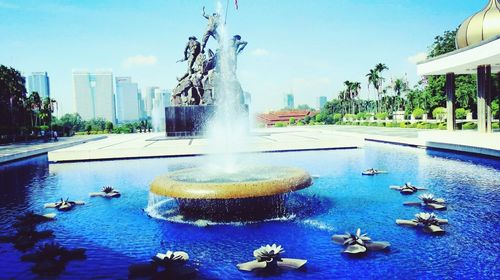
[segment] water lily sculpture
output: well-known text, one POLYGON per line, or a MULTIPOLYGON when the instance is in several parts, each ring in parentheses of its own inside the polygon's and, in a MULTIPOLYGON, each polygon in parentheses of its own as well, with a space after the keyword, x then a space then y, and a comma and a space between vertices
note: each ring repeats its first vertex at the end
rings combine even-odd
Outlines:
POLYGON ((253 254, 256 260, 251 261, 243 263, 237 265, 238 269, 245 271, 252 271, 258 269, 263 269, 272 270, 280 268, 291 269, 297 269, 301 267, 306 264, 307 260, 300 259, 282 258, 281 254, 285 252, 283 247, 279 245, 274 244, 272 245, 266 245, 254 250, 253 254))
POLYGON ((425 232, 438 234, 439 233, 444 233, 445 231, 440 226, 448 223, 448 219, 440 219, 433 213, 427 213, 423 212, 415 215, 415 219, 411 220, 407 220, 397 219, 396 222, 398 225, 402 225, 416 227, 422 227, 425 232))
POLYGON ((427 190, 427 188, 420 187, 412 185, 412 184, 408 182, 401 186, 390 186, 390 188, 396 190, 400 191, 400 193, 405 194, 412 194, 420 190, 427 190))
POLYGON ((43 206, 46 208, 54 208, 61 211, 67 211, 73 209, 74 206, 79 205, 83 205, 86 203, 82 201, 69 201, 69 197, 65 200, 64 201, 61 197, 60 201, 52 203, 48 203, 43 206))
POLYGON ((366 175, 371 176, 379 174, 383 174, 388 173, 387 171, 379 170, 373 168, 369 168, 371 169, 368 169, 362 172, 362 175, 366 175))
POLYGON ((32 211, 25 213, 16 217, 16 221, 13 226, 17 228, 22 227, 32 227, 45 222, 49 221, 54 220, 56 214, 52 213, 40 215, 41 214, 36 214, 32 211))
POLYGON ((89 196, 92 197, 98 196, 108 198, 120 197, 121 195, 119 191, 119 190, 114 189, 112 186, 104 186, 101 191, 102 192, 98 192, 90 193, 89 196))
POLYGON ((155 256, 153 257, 153 261, 159 265, 167 267, 175 266, 179 266, 185 264, 189 259, 189 257, 187 253, 182 251, 176 251, 174 252, 169 250, 165 254, 159 253, 155 256))
POLYGON ((446 203, 444 199, 442 198, 435 198, 433 194, 427 193, 419 196, 420 201, 422 202, 405 202, 404 205, 411 206, 420 206, 430 208, 436 210, 446 210, 446 203))
POLYGON ((362 254, 370 250, 382 250, 386 249, 390 247, 390 243, 383 241, 372 241, 370 237, 368 237, 366 233, 361 234, 361 230, 362 229, 358 228, 355 234, 352 234, 347 232, 343 235, 335 235, 332 237, 333 241, 339 244, 346 246, 346 249, 342 252, 350 254, 362 254))
POLYGON ((32 271, 38 274, 45 275, 56 275, 63 271, 67 261, 85 259, 85 249, 81 248, 73 249, 68 249, 63 247, 56 243, 46 243, 38 248, 34 253, 29 253, 21 257, 21 261, 33 262, 36 264, 32 267, 32 271))

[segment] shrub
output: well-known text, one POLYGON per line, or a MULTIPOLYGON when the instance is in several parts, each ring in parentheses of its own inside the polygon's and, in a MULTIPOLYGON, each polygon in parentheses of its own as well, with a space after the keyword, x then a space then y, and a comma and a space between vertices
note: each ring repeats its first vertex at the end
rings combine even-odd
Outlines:
POLYGON ((356 119, 356 115, 352 114, 345 114, 344 116, 346 120, 354 120, 356 119))
POLYGON ((415 119, 422 119, 422 117, 425 113, 425 111, 423 109, 419 108, 415 108, 412 113, 412 115, 413 115, 415 119))
POLYGON ((370 126, 378 126, 377 122, 372 122, 371 121, 370 126))
POLYGON ((455 115, 457 119, 466 119, 468 113, 469 115, 470 111, 471 110, 466 110, 465 108, 459 108, 455 110, 455 115))
POLYGON ((470 122, 466 122, 468 123, 464 123, 462 126, 462 129, 465 130, 473 129, 477 129, 477 124, 470 122))
POLYGON ((300 121, 295 124, 298 126, 304 126, 304 123, 301 121, 300 121))
POLYGON ((341 122, 342 116, 340 113, 336 113, 334 114, 333 115, 333 119, 335 123, 339 122, 340 120, 341 122))
POLYGON ((371 124, 368 122, 362 122, 361 125, 364 126, 368 126, 371 124))
POLYGON ((446 130, 447 128, 447 124, 445 123, 439 123, 438 125, 438 129, 441 130, 446 130))
POLYGON ((289 124, 292 125, 296 123, 296 119, 293 117, 292 116, 289 120, 289 124))
POLYGON ((407 126, 408 125, 404 122, 400 122, 402 123, 399 123, 399 127, 402 128, 406 128, 407 126))
POLYGON ((413 123, 408 126, 408 127, 413 128, 417 128, 418 123, 413 123))
POLYGON ((360 112, 356 114, 356 118, 359 120, 363 120, 367 119, 368 115, 368 114, 364 112, 360 112))
POLYGON ((446 108, 442 107, 436 107, 432 112, 432 114, 433 118, 441 120, 443 120, 446 116, 447 111, 446 108))
POLYGON ((500 128, 500 124, 496 122, 494 123, 492 123, 492 128, 495 129, 499 129, 500 128))
POLYGON ((388 117, 388 113, 386 112, 380 112, 375 114, 375 118, 378 120, 384 120, 388 117))
POLYGON ((286 124, 283 122, 276 122, 275 125, 275 127, 286 127, 286 124))
POLYGON ((379 122, 381 123, 377 123, 377 126, 380 127, 385 127, 385 123, 383 122, 379 122))
POLYGON ((325 121, 326 117, 326 114, 322 112, 318 114, 315 117, 315 121, 317 122, 321 122, 325 121))
POLYGON ((431 127, 429 123, 425 123, 421 122, 417 124, 416 128, 419 129, 430 129, 431 127))
POLYGON ((399 125, 395 122, 388 122, 384 125, 387 127, 396 127, 399 125))

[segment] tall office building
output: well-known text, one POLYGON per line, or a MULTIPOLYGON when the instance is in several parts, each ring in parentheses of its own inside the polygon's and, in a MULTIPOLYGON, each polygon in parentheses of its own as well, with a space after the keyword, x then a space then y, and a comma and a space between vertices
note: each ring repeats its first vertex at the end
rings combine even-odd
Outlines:
POLYGON ((294 107, 294 96, 291 92, 290 94, 285 94, 284 97, 284 108, 289 109, 293 109, 294 107))
POLYGON ((327 102, 327 97, 325 96, 319 96, 317 99, 317 105, 319 110, 321 110, 327 102))
POLYGON ((39 95, 42 99, 50 97, 50 91, 49 78, 47 74, 47 72, 34 72, 30 75, 29 75, 27 79, 28 95, 32 93, 33 92, 38 92, 39 95))
POLYGON ((85 71, 73 71, 73 78, 74 110, 85 120, 96 118, 102 118, 108 121, 115 122, 115 106, 113 90, 113 75, 111 71, 99 71, 94 73, 90 73, 85 71))
POLYGON ((144 106, 146 116, 152 116, 153 103, 155 96, 155 92, 159 91, 159 87, 148 87, 141 93, 143 94, 144 106))
POLYGON ((133 83, 130 77, 116 77, 116 112, 117 122, 121 123, 125 122, 136 121, 140 119, 140 108, 138 87, 137 83, 133 83))

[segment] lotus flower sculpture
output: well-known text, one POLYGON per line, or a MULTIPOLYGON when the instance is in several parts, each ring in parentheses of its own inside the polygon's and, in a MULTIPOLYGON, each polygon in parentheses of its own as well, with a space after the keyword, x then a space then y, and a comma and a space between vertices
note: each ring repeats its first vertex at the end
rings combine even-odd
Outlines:
POLYGON ((32 211, 25 213, 16 217, 16 221, 13 226, 17 228, 24 227, 32 227, 45 222, 49 221, 54 220, 56 214, 51 213, 49 214, 39 215, 41 214, 36 214, 32 211))
POLYGON ((400 191, 401 194, 412 194, 420 190, 427 190, 427 188, 415 186, 408 182, 401 186, 390 186, 390 188, 396 190, 400 191))
POLYGON ((60 201, 52 203, 48 203, 43 206, 46 208, 54 208, 61 211, 67 211, 73 209, 74 206, 79 205, 83 205, 86 203, 82 201, 69 201, 69 197, 65 200, 64 201, 62 197, 60 200, 60 201))
POLYGON ((197 271, 194 267, 184 266, 189 259, 187 252, 177 251, 172 251, 168 250, 165 254, 159 253, 154 256, 150 262, 133 264, 129 266, 129 273, 132 278, 139 277, 149 277, 153 279, 191 279, 197 271))
POLYGON ((80 248, 78 249, 67 249, 63 247, 56 243, 46 243, 38 248, 36 252, 24 255, 21 258, 22 261, 35 262, 35 266, 32 267, 32 271, 38 274, 47 275, 52 275, 59 274, 64 268, 67 262, 71 260, 85 259, 85 249, 80 248))
POLYGON ((189 257, 187 253, 180 251, 175 251, 175 252, 168 250, 166 254, 158 253, 154 258, 153 256, 153 261, 158 264, 165 267, 177 266, 185 264, 189 259, 189 257))
POLYGON ((101 191, 102 192, 98 192, 90 193, 89 195, 90 197, 94 197, 98 196, 108 198, 120 197, 121 195, 119 191, 119 190, 114 189, 112 186, 104 186, 101 191))
POLYGON ((427 193, 419 196, 420 201, 422 202, 405 202, 404 205, 411 206, 420 206, 430 208, 436 210, 446 210, 446 203, 444 199, 440 198, 435 198, 434 195, 430 194, 431 193, 427 193))
POLYGON ((415 219, 411 220, 404 220, 400 219, 396 220, 397 225, 402 225, 415 227, 419 226, 422 227, 425 232, 439 234, 437 233, 442 233, 446 232, 440 227, 440 225, 449 223, 447 219, 440 219, 433 213, 426 213, 422 212, 415 215, 415 219))
POLYGON ((254 250, 253 254, 256 259, 252 261, 244 263, 238 264, 237 266, 240 270, 247 271, 267 269, 268 270, 272 270, 280 268, 293 269, 297 269, 303 266, 308 260, 286 258, 282 258, 281 254, 285 252, 283 247, 279 245, 274 244, 272 245, 266 245, 254 250))
POLYGON ((371 169, 368 169, 362 172, 362 175, 366 175, 371 176, 379 174, 383 174, 388 173, 387 171, 379 170, 373 168, 369 168, 371 169))
POLYGON ((361 234, 361 230, 362 229, 358 228, 355 234, 352 234, 347 232, 343 235, 334 235, 332 238, 334 242, 348 247, 342 252, 350 254, 362 254, 367 252, 367 250, 382 250, 386 249, 390 247, 390 243, 383 241, 372 241, 370 237, 368 237, 366 233, 361 234))

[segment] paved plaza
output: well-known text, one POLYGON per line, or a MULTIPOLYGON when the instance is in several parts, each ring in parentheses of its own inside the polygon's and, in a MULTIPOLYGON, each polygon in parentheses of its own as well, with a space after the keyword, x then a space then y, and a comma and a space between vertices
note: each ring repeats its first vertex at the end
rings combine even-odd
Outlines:
MULTIPOLYGON (((360 148, 364 146, 365 141, 373 141, 427 148, 434 148, 496 157, 500 157, 500 134, 479 134, 473 131, 445 131, 392 128, 340 126, 305 126, 301 127, 271 128, 257 129, 252 132, 248 146, 247 152, 276 152, 360 148)), ((184 138, 164 137, 164 133, 110 135, 104 139, 49 152, 48 157, 50 162, 58 162, 117 159, 157 157, 192 156, 205 154, 210 152, 207 139, 201 138, 184 138)))

